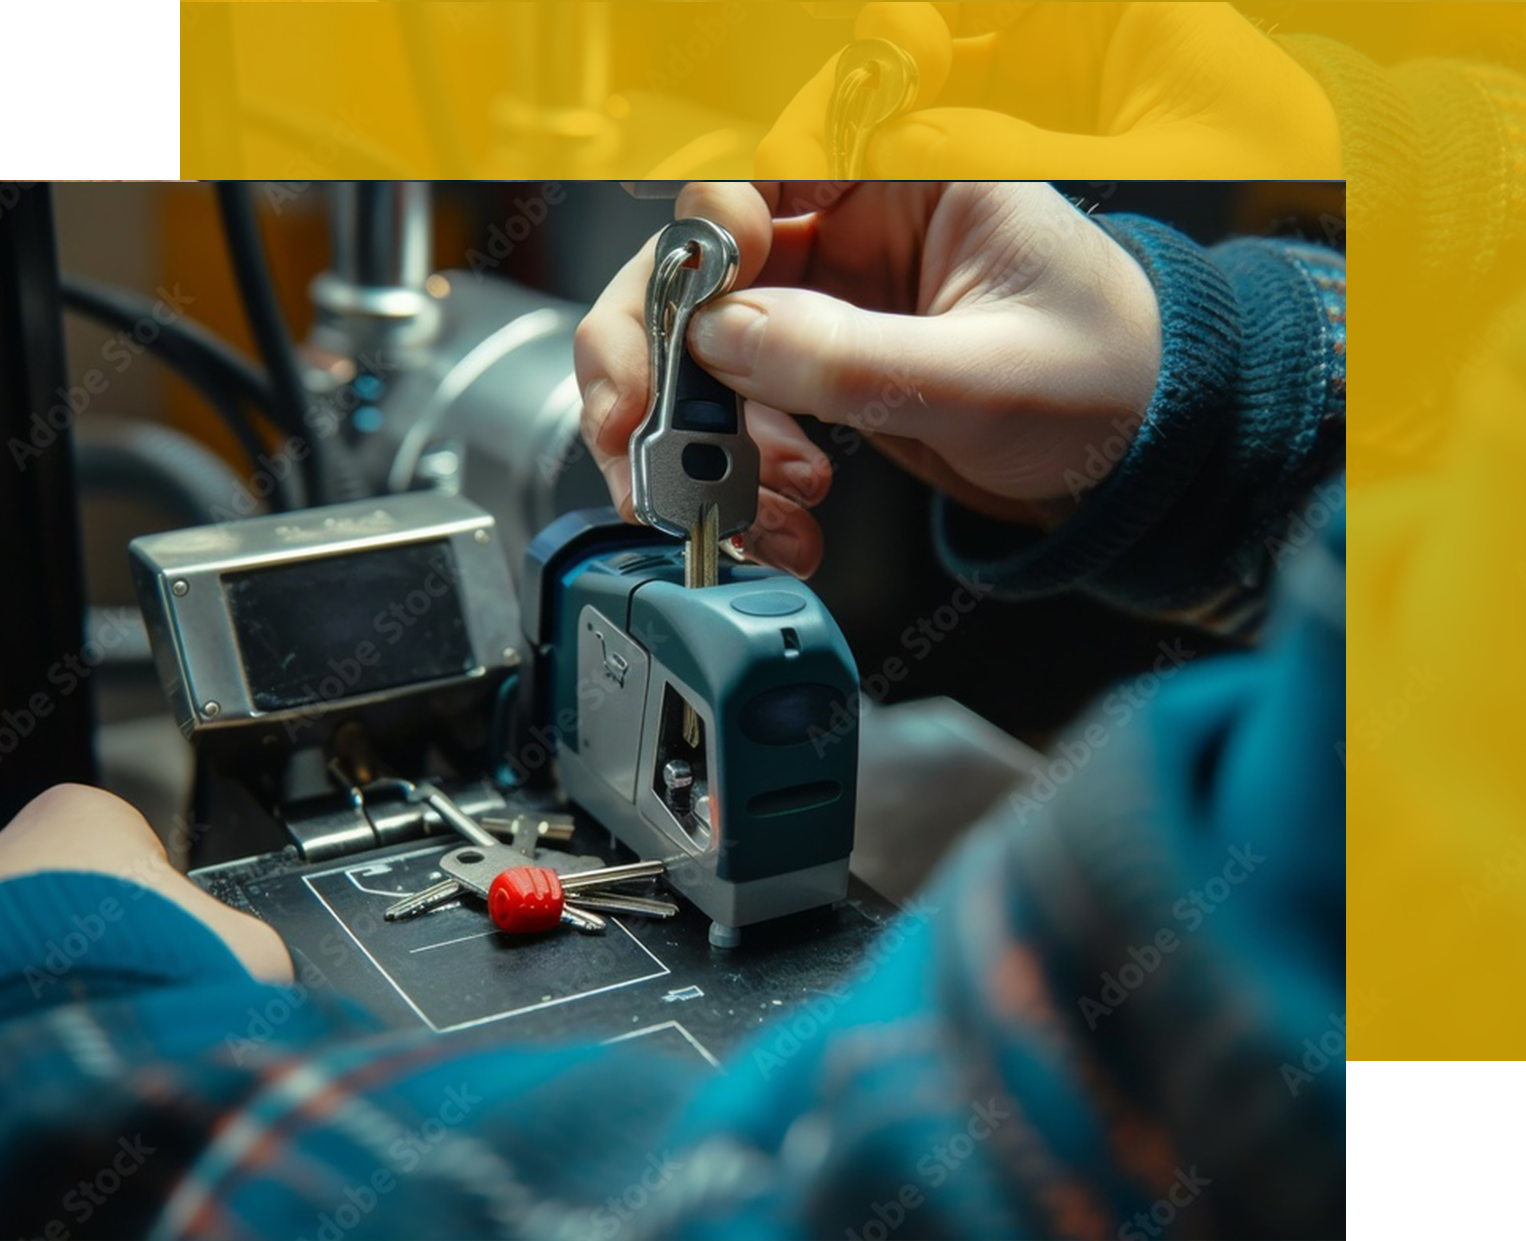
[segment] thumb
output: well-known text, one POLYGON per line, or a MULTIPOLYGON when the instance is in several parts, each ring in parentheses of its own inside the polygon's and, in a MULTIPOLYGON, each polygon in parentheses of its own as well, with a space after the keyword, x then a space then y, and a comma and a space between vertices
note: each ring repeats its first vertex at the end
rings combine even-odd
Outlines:
POLYGON ((989 361, 1022 347, 1022 319, 977 310, 954 310, 934 317, 870 312, 816 291, 792 288, 758 288, 731 294, 696 313, 688 339, 698 361, 742 395, 782 410, 855 426, 860 430, 926 438, 939 410, 985 403, 997 378, 989 361))
MULTIPOLYGON (((871 177, 912 176, 945 179, 974 179, 1040 176, 1044 179, 1139 179, 1159 175, 1176 143, 1135 134, 1101 137, 1049 131, 1003 113, 977 108, 936 108, 910 113, 883 126, 871 139, 867 155, 868 172, 871 177)), ((1174 168, 1173 175, 1188 175, 1174 168)))

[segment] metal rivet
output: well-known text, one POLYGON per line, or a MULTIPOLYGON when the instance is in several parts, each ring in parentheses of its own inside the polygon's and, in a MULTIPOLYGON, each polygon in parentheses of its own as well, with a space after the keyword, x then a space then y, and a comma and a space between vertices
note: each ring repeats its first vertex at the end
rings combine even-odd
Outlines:
POLYGON ((175 596, 182 597, 188 593, 189 589, 189 583, 183 579, 178 579, 172 583, 172 591, 175 596))
POLYGON ((521 661, 519 652, 512 646, 503 648, 502 655, 502 662, 509 667, 518 667, 521 661))
POLYGON ((210 700, 202 705, 201 711, 204 716, 208 718, 214 718, 220 714, 220 703, 210 700))
POLYGON ((476 542, 480 544, 487 544, 490 540, 489 532, 485 529, 480 528, 475 531, 474 537, 476 542))

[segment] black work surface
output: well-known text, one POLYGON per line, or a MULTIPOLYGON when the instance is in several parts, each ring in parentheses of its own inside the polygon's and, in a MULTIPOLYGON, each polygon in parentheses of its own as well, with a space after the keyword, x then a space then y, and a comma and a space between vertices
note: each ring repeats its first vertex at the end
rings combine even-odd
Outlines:
MULTIPOLYGON (((536 936, 510 936, 494 929, 481 902, 473 897, 407 921, 388 924, 381 915, 389 903, 436 881, 438 856, 460 840, 437 838, 315 865, 304 864, 292 850, 198 871, 193 878, 217 898, 262 917, 283 935, 294 957, 299 983, 330 988, 395 1026, 425 1026, 443 1034, 466 1030, 514 1040, 649 1038, 713 1063, 767 1021, 814 998, 836 994, 894 909, 855 879, 848 900, 831 907, 744 928, 740 947, 719 950, 708 943, 709 920, 680 897, 680 914, 669 920, 606 913, 608 933, 597 937, 562 928, 536 936)), ((618 862, 630 856, 609 846, 607 836, 580 829, 574 850, 618 862)))

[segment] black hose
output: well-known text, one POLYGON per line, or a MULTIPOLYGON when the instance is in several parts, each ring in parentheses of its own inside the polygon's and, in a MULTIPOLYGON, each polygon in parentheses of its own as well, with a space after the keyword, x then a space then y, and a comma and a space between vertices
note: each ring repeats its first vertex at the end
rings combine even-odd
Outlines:
POLYGON ((253 205, 244 182, 218 182, 216 188, 231 259, 249 323, 268 373, 271 387, 293 433, 304 437, 309 448, 303 463, 309 501, 320 506, 335 498, 336 482, 341 483, 341 498, 353 498, 356 491, 338 459, 344 448, 330 429, 313 425, 311 397, 301 379, 294 347, 279 309, 253 205))
POLYGON ((130 495, 168 511, 174 521, 191 526, 258 515, 260 499, 269 502, 273 497, 254 495, 249 485, 227 463, 199 441, 169 426, 120 417, 91 418, 80 421, 75 446, 75 465, 81 493, 87 496, 116 492, 130 495))
POLYGON ((140 295, 79 277, 63 277, 61 284, 61 297, 67 309, 134 336, 134 341, 180 375, 202 396, 239 441, 253 471, 266 470, 274 486, 268 498, 272 511, 288 511, 295 505, 288 484, 266 468, 263 459, 265 446, 244 408, 253 405, 281 426, 271 389, 257 369, 224 340, 188 318, 166 320, 155 303, 140 295), (137 332, 143 323, 153 323, 157 332, 145 342, 137 332))

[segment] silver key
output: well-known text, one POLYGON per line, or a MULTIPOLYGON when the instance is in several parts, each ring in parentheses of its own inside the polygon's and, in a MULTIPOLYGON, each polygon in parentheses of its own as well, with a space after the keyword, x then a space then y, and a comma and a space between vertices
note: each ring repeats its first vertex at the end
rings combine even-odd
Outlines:
POLYGON ((461 896, 465 890, 459 880, 448 878, 396 902, 384 911, 384 919, 388 921, 404 920, 433 910, 461 896))
MULTIPOLYGON (((687 351, 687 330, 694 310, 732 288, 739 264, 739 248, 728 230, 708 220, 696 218, 677 221, 659 233, 646 301, 646 327, 649 343, 650 403, 645 419, 631 436, 632 504, 640 520, 684 540, 685 585, 694 589, 719 584, 718 547, 721 539, 749 528, 757 514, 760 453, 746 430, 742 400, 697 364, 687 351)), ((700 746, 699 719, 690 704, 684 704, 683 734, 690 747, 700 746)))
POLYGON ((518 867, 535 866, 535 862, 528 860, 518 851, 496 841, 486 846, 469 846, 452 850, 443 855, 438 863, 441 870, 458 881, 468 890, 486 898, 494 879, 504 871, 518 867))
POLYGON ((565 892, 580 892, 587 889, 601 889, 619 883, 662 875, 666 864, 658 860, 650 860, 577 872, 558 876, 565 892))
POLYGON ((655 265, 647 288, 646 323, 649 347, 650 399, 646 417, 631 436, 632 500, 635 512, 644 522, 677 537, 692 538, 707 509, 714 507, 715 541, 748 528, 756 516, 758 493, 758 449, 747 433, 738 396, 691 361, 685 340, 693 311, 733 287, 739 263, 739 248, 728 230, 710 221, 696 218, 677 221, 664 229, 657 239, 655 265))
POLYGON ((421 801, 433 809, 446 824, 469 841, 480 846, 496 846, 498 842, 496 837, 460 808, 458 804, 440 789, 428 781, 415 783, 403 781, 409 801, 421 801))
MULTIPOLYGON (((490 847, 470 846, 454 850, 442 856, 440 868, 456 879, 467 889, 486 899, 494 880, 506 870, 533 865, 517 851, 496 843, 490 847)), ((591 912, 574 909, 569 912, 564 898, 562 921, 584 932, 602 933, 606 927, 604 919, 591 912)))
POLYGON ((564 899, 561 918, 564 924, 570 925, 583 932, 601 934, 607 929, 607 923, 603 918, 587 909, 568 904, 564 899))
POLYGON ((658 898, 651 898, 620 892, 606 892, 598 890, 583 890, 574 892, 578 908, 605 912, 638 914, 663 918, 671 917, 677 914, 678 906, 673 902, 658 898))
POLYGON ((886 39, 861 39, 847 46, 838 58, 834 90, 827 110, 826 127, 830 172, 834 180, 862 179, 868 143, 876 128, 906 111, 914 101, 919 87, 919 74, 915 60, 903 47, 886 39))
POLYGON ((497 838, 507 837, 515 848, 529 857, 534 858, 538 841, 565 843, 571 840, 575 829, 574 819, 570 815, 560 814, 519 813, 508 819, 484 817, 481 821, 482 826, 497 838))

